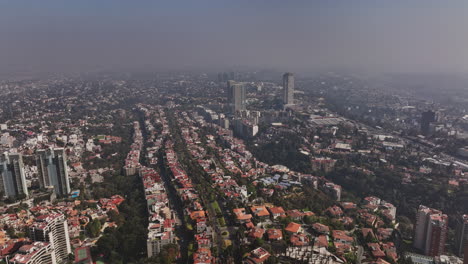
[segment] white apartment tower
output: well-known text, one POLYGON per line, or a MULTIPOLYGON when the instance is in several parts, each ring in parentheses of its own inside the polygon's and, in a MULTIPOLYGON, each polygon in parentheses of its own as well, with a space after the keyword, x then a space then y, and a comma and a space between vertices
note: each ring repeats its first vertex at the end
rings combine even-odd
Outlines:
POLYGON ((55 257, 54 250, 51 244, 47 242, 42 242, 36 241, 31 244, 27 244, 22 246, 17 252, 12 259, 8 260, 10 264, 57 264, 55 257))
POLYGON ((234 81, 228 81, 227 84, 227 97, 228 103, 230 106, 232 112, 235 113, 239 111, 246 110, 246 89, 243 83, 239 83, 234 81))
POLYGON ((62 263, 63 261, 67 259, 68 255, 72 252, 71 248, 67 221, 64 215, 59 213, 54 214, 44 215, 36 217, 36 221, 32 224, 29 230, 31 240, 36 241, 48 242, 52 245, 54 257, 58 263, 62 263))

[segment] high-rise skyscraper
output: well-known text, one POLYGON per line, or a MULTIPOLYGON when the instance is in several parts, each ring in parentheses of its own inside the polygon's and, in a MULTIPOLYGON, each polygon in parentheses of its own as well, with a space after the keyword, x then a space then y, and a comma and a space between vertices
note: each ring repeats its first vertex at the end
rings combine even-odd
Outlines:
POLYGON ((426 111, 421 114, 421 133, 426 136, 430 134, 430 124, 436 121, 436 113, 432 111, 426 111))
POLYGON ((231 80, 227 82, 227 97, 228 103, 230 106, 232 112, 235 113, 238 111, 241 111, 246 109, 246 90, 245 86, 241 83, 239 83, 231 80))
POLYGON ((0 180, 0 184, 1 190, 5 196, 10 197, 20 197, 22 196, 27 197, 28 193, 24 171, 23 159, 21 154, 14 154, 4 153, 0 158, 0 173, 1 175, 0 180))
POLYGON ((438 210, 426 207, 427 206, 420 205, 417 215, 415 230, 415 234, 413 244, 414 247, 423 251, 425 255, 434 256, 438 256, 444 254, 445 250, 445 244, 447 236, 448 221, 448 217, 440 211, 438 210))
POLYGON ((38 150, 37 152, 36 163, 38 168, 39 180, 41 187, 53 186, 56 194, 61 196, 66 195, 70 193, 70 187, 68 174, 68 170, 66 162, 66 154, 64 148, 54 148, 56 149, 38 150))
POLYGON ((36 217, 35 221, 30 227, 29 232, 31 240, 36 241, 49 242, 54 250, 53 254, 54 254, 58 264, 67 259, 68 255, 72 252, 70 242, 68 230, 68 226, 67 221, 64 215, 59 213, 54 214, 44 215, 36 217))
MULTIPOLYGON (((464 248, 468 246, 468 214, 467 214, 460 216, 457 220, 457 225, 455 234, 456 236, 456 251, 455 253, 461 258, 464 254, 464 248)), ((468 258, 468 255, 464 255, 465 259, 468 258)))
POLYGON ((285 73, 283 76, 283 104, 286 105, 290 105, 294 104, 294 75, 291 73, 285 73))

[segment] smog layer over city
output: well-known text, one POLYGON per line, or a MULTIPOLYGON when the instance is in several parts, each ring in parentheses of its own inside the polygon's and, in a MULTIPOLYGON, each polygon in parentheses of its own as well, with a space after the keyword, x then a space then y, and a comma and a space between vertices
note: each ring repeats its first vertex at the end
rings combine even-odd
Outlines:
POLYGON ((239 264, 468 264, 468 13, 467 0, 399 0, 387 1, 365 0, 276 0, 122 1, 0 0, 0 264, 239 264))

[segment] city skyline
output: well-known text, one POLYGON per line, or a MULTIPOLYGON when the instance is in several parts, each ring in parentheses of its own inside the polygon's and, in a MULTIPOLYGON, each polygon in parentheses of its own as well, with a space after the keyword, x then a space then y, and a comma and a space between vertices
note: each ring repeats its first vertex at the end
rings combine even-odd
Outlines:
POLYGON ((0 264, 90 264, 95 263, 200 264, 468 264, 468 71, 467 0, 411 0, 376 1, 276 0, 126 1, 122 0, 78 1, 45 0, 33 1, 0 1, 0 202, 0 264))

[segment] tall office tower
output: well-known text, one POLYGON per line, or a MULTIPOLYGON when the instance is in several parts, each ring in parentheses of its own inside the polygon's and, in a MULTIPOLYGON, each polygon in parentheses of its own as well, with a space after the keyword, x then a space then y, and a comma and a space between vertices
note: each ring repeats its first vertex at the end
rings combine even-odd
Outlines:
POLYGON ((236 74, 234 72, 230 72, 230 75, 229 76, 231 80, 236 80, 236 74))
POLYGON ((227 82, 227 97, 228 103, 230 106, 232 112, 235 113, 238 111, 241 111, 246 109, 246 90, 245 86, 241 83, 238 83, 234 81, 231 80, 227 82))
POLYGON ((70 193, 70 187, 67 167, 65 150, 62 148, 54 148, 56 149, 38 150, 37 152, 36 163, 38 168, 39 180, 41 187, 53 186, 56 194, 61 196, 66 195, 70 193))
POLYGON ((425 255, 434 256, 439 256, 445 252, 445 244, 447 236, 448 221, 448 217, 440 211, 421 205, 418 210, 415 229, 415 233, 413 245, 414 247, 423 251, 425 255))
POLYGON ((1 173, 0 181, 0 186, 5 196, 12 197, 24 196, 27 197, 28 193, 24 171, 23 159, 21 154, 12 154, 4 153, 0 158, 0 175, 1 173))
POLYGON ((430 131, 430 124, 436 121, 436 116, 435 112, 431 111, 426 111, 421 114, 421 133, 424 135, 429 135, 430 131))
POLYGON ((294 104, 294 75, 291 73, 285 73, 283 76, 283 104, 286 105, 290 105, 294 104))
POLYGON ((31 225, 29 229, 30 239, 36 241, 49 242, 54 250, 55 259, 57 260, 57 263, 62 263, 62 261, 66 260, 68 256, 71 252, 71 248, 68 230, 68 226, 67 221, 64 215, 59 213, 44 215, 36 217, 35 222, 31 225))
POLYGON ((224 80, 223 75, 224 74, 220 72, 219 74, 218 72, 217 78, 218 82, 223 82, 224 80))
MULTIPOLYGON (((464 248, 468 246, 468 214, 467 214, 460 216, 457 220, 457 225, 455 235, 456 233, 456 251, 455 253, 461 258, 464 254, 464 248)), ((468 255, 465 254, 465 259, 467 259, 468 255)))
POLYGON ((229 80, 229 76, 227 72, 224 72, 223 75, 223 79, 224 81, 228 81, 229 80))

